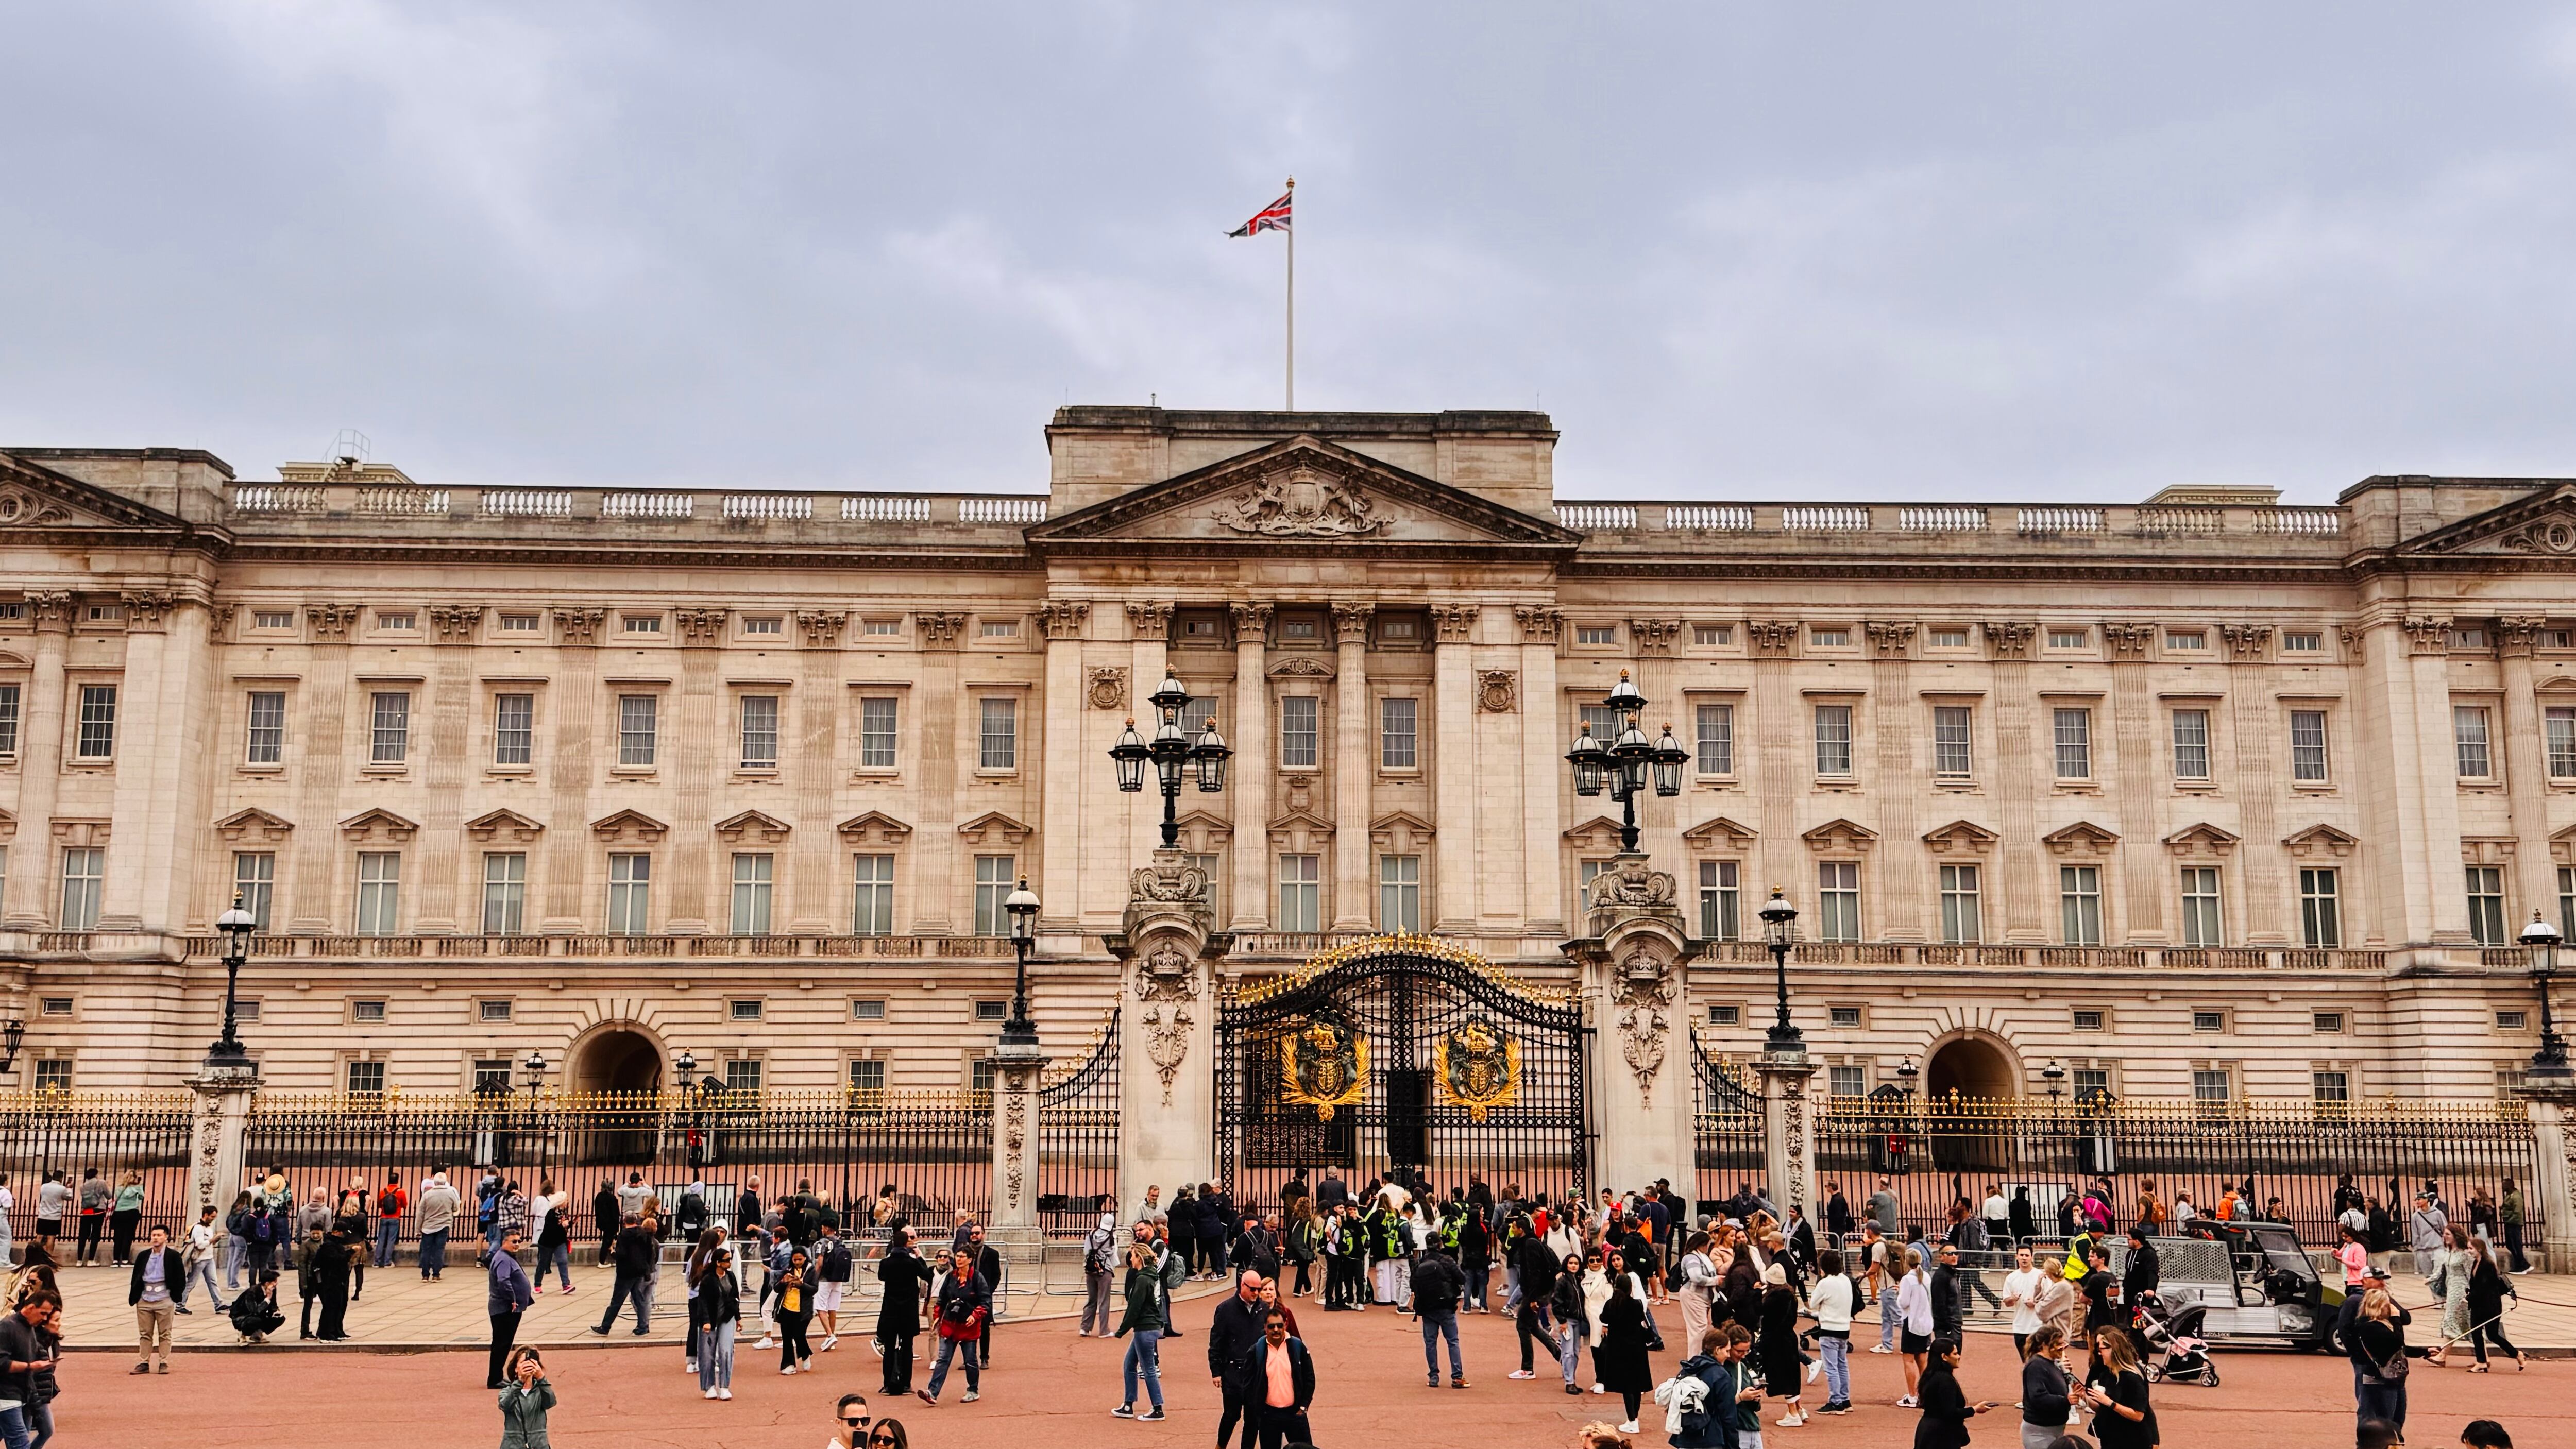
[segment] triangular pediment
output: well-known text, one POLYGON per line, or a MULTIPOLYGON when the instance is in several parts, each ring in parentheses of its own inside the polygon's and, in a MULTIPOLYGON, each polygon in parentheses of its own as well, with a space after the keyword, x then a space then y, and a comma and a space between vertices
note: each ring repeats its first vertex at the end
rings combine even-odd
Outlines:
POLYGON ((871 810, 840 823, 835 830, 846 843, 890 845, 903 843, 913 831, 912 826, 885 813, 871 810))
POLYGON ((788 838, 791 828, 787 823, 758 810, 746 810, 717 823, 714 828, 717 834, 728 843, 774 844, 788 838))
POLYGON ((2056 854, 2098 854, 2106 851, 2118 842, 2119 835, 2088 821, 2081 820, 2042 836, 2041 840, 2056 854))
POLYGON ((1954 852, 1971 855, 1988 849, 2001 837, 1995 832, 1963 818, 1923 834, 1922 839, 1937 854, 1954 852))
POLYGON ((381 807, 374 807, 342 821, 339 828, 344 837, 361 842, 401 842, 410 840, 418 829, 417 823, 381 807))
POLYGON ((1718 816, 1682 832, 1681 837, 1685 842, 1702 849, 1725 848, 1741 850, 1749 846, 1758 836, 1758 830, 1723 816, 1718 816))
POLYGON ((1562 831, 1562 839, 1580 850, 1615 852, 1620 848, 1623 828, 1621 822, 1604 815, 1599 815, 1562 831))
POLYGON ((1113 552, 1138 546, 1177 546, 1197 551, 1321 546, 1442 552, 1507 548, 1571 552, 1581 536, 1562 527, 1311 435, 1300 435, 1138 489, 1027 529, 1025 537, 1033 551, 1113 552))
POLYGON ((0 453, 0 534, 32 529, 184 530, 187 526, 181 519, 14 454, 0 453))
POLYGON ((2349 856, 2358 842, 2358 837, 2328 824, 2320 823, 2284 837, 2281 843, 2295 856, 2325 855, 2339 858, 2349 856))
POLYGON ((228 843, 273 843, 285 840, 293 829, 291 822, 264 810, 253 807, 238 811, 215 822, 214 826, 220 837, 228 843))
POLYGON ((1879 837, 1875 831, 1844 818, 1838 818, 1802 833, 1802 837, 1813 849, 1844 852, 1868 850, 1879 837))
POLYGON ((667 833, 668 825, 629 807, 619 810, 592 823, 590 827, 596 836, 611 842, 626 841, 650 843, 659 841, 667 833))
POLYGON ((544 828, 542 824, 509 809, 504 808, 493 810, 466 822, 463 827, 467 834, 478 842, 507 841, 511 843, 526 843, 536 840, 544 828))
POLYGON ((2165 837, 2163 843, 2176 852, 2188 854, 2195 853, 2224 854, 2233 850, 2240 842, 2240 837, 2204 820, 2165 837))
POLYGON ((1314 837, 1329 837, 1334 831, 1333 822, 1307 810, 1293 809, 1272 818, 1267 829, 1275 835, 1286 832, 1303 832, 1314 837))
POLYGON ((2491 556, 2549 560, 2576 567, 2576 481, 2553 480, 2512 501, 2455 522, 2399 545, 2395 552, 2402 555, 2491 556))
POLYGON ((960 825, 957 833, 971 843, 983 845, 1004 844, 1017 846, 1035 833, 1031 827, 996 810, 980 815, 960 825))

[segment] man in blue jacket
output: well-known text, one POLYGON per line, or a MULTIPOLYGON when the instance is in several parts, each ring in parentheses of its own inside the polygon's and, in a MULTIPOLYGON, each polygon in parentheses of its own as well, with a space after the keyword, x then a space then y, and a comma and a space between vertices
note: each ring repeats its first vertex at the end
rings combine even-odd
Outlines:
POLYGON ((1228 1397, 1245 1405, 1249 1446, 1252 1426, 1258 1425, 1258 1449, 1281 1449, 1290 1442, 1306 1443, 1306 1416, 1316 1390, 1314 1368, 1305 1344, 1288 1334, 1284 1314, 1274 1306, 1266 1310, 1262 1337, 1237 1364, 1228 1397))
POLYGON ((490 1260, 487 1307, 492 1329, 486 1389, 497 1391, 504 1386, 503 1373, 506 1360, 515 1341, 523 1312, 533 1303, 533 1288, 517 1256, 524 1243, 524 1233, 514 1229, 504 1236, 490 1260))

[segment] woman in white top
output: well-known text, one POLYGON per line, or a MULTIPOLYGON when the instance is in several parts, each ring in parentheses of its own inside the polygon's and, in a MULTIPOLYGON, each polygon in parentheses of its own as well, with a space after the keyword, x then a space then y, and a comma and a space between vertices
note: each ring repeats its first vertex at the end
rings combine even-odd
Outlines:
POLYGON ((1848 1273, 1840 1252, 1828 1249, 1818 1256, 1818 1275, 1808 1301, 1808 1312, 1814 1320, 1829 1401, 1818 1411, 1832 1415, 1850 1411, 1848 1356, 1851 1324, 1858 1305, 1858 1286, 1848 1273))
POLYGON ((2034 1264, 2032 1251, 2024 1246, 2016 1251, 2015 1268, 2005 1277, 2002 1304, 2013 1311, 2012 1332, 2017 1356, 2022 1355, 2029 1337, 2044 1323, 2039 1306, 2040 1286, 2044 1276, 2034 1264))
POLYGON ((1909 1246, 1904 1253, 1905 1272, 1897 1288, 1897 1307, 1902 1324, 1900 1349, 1903 1359, 1906 1392, 1897 1407, 1917 1408, 1917 1387, 1927 1363, 1933 1324, 1929 1280, 1920 1250, 1909 1246))
POLYGON ((1686 1352, 1695 1354, 1712 1316, 1714 1294, 1721 1277, 1709 1253, 1710 1234, 1698 1230, 1689 1236, 1680 1264, 1684 1281, 1678 1295, 1686 1352))

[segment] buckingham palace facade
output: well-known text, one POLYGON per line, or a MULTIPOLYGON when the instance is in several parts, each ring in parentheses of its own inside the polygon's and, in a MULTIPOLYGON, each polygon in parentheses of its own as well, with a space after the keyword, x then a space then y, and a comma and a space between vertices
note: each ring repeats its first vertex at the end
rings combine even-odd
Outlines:
POLYGON ((1229 976, 1262 976, 1375 933, 1437 934, 1535 981, 1571 980, 1563 945, 1588 875, 1620 850, 1616 806, 1576 794, 1563 756, 1624 672, 1689 754, 1678 796, 1641 801, 1641 848, 1675 880, 1698 938, 1680 1006, 1712 1054, 1756 1051, 1772 994, 1756 909, 1775 886, 1801 911, 1794 1014, 1839 1095, 1922 1073, 1927 1090, 2023 1096, 2056 1064, 2072 1085, 2146 1098, 2483 1098, 2511 1090, 2538 1040, 2539 994, 2512 939, 2535 912, 2565 929, 2576 906, 2576 481, 2372 476, 2326 507, 2283 507, 2268 489, 2175 487, 2137 506, 1564 501, 1553 496, 1551 419, 1540 413, 1347 414, 1066 407, 1050 423, 1048 489, 1016 496, 445 486, 356 458, 292 465, 257 483, 197 450, 0 449, 0 1013, 25 1025, 6 1088, 175 1086, 215 1037, 227 983, 212 921, 239 895, 260 924, 239 983, 244 1034, 268 1083, 312 1090, 454 1092, 515 1077, 531 1051, 564 1089, 652 1088, 684 1050, 735 1087, 976 1085, 1012 990, 1002 899, 1023 876, 1044 901, 1032 990, 1041 1034, 1071 1051, 1114 1009, 1121 969, 1104 944, 1158 835, 1160 800, 1119 791, 1108 751, 1169 673, 1236 749, 1227 790, 1181 796, 1180 847, 1207 870, 1229 976))

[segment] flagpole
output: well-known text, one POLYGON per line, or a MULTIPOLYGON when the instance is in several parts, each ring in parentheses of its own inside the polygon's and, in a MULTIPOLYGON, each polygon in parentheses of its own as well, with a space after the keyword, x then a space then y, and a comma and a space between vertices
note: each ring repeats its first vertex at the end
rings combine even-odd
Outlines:
MULTIPOLYGON (((1292 210, 1291 223, 1287 229, 1286 264, 1286 360, 1285 381, 1286 411, 1294 412, 1294 227, 1292 210)), ((1286 192, 1293 207, 1294 176, 1287 179, 1286 192)))

